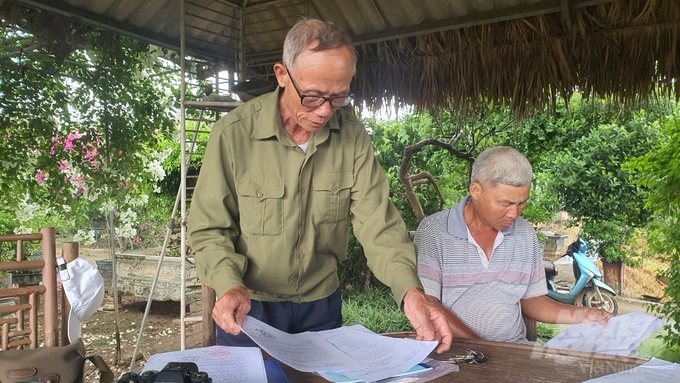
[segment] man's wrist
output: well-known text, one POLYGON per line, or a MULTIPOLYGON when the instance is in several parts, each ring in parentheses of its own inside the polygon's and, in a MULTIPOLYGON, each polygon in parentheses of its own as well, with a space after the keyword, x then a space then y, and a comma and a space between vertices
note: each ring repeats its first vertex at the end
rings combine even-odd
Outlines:
POLYGON ((402 313, 404 310, 405 303, 408 297, 414 293, 416 294, 420 293, 424 298, 425 296, 423 289, 417 286, 416 286, 409 288, 406 292, 400 306, 402 313))

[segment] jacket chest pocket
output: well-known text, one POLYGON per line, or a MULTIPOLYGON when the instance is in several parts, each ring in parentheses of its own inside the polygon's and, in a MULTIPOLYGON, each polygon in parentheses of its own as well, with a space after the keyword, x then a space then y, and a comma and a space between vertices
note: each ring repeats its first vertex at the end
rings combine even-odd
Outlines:
POLYGON ((248 179, 242 179, 237 181, 236 191, 239 197, 239 210, 240 226, 242 231, 251 235, 270 236, 280 235, 283 230, 284 206, 283 202, 284 190, 284 184, 271 181, 248 179))
POLYGON ((315 201, 312 213, 314 224, 331 224, 347 220, 349 217, 349 212, 351 193, 351 188, 353 184, 353 175, 350 169, 348 171, 317 174, 313 176, 312 184, 315 195, 315 201))

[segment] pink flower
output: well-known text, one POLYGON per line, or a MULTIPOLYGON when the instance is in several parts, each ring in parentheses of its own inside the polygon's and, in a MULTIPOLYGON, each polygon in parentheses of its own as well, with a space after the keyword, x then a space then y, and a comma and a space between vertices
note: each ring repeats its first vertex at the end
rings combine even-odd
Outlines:
POLYGON ((75 151, 75 147, 73 144, 72 140, 69 139, 68 138, 64 144, 64 150, 66 151, 70 150, 75 151))
POLYGON ((47 178, 47 176, 42 170, 38 170, 36 173, 36 179, 38 183, 44 183, 47 178))

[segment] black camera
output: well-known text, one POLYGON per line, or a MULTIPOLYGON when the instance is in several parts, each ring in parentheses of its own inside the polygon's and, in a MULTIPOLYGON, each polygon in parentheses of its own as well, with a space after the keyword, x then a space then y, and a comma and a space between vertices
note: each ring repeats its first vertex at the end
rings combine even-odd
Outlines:
POLYGON ((151 370, 144 371, 140 374, 132 372, 124 373, 116 383, 212 383, 212 378, 205 372, 198 370, 198 366, 192 362, 169 362, 161 371, 151 370))

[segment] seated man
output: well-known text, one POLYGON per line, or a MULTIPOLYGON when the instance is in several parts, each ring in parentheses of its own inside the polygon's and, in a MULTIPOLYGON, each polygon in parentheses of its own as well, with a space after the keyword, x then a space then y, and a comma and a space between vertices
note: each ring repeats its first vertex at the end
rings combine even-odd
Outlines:
POLYGON ((482 152, 473 164, 468 195, 451 208, 432 215, 422 221, 416 233, 414 241, 418 249, 418 272, 429 300, 440 302, 448 311, 448 320, 455 337, 481 338, 495 341, 528 342, 522 314, 541 322, 571 324, 585 322, 598 322, 604 326, 613 315, 603 310, 562 304, 548 298, 541 248, 532 225, 520 216, 529 197, 533 175, 531 165, 521 153, 511 147, 493 147, 482 152))

